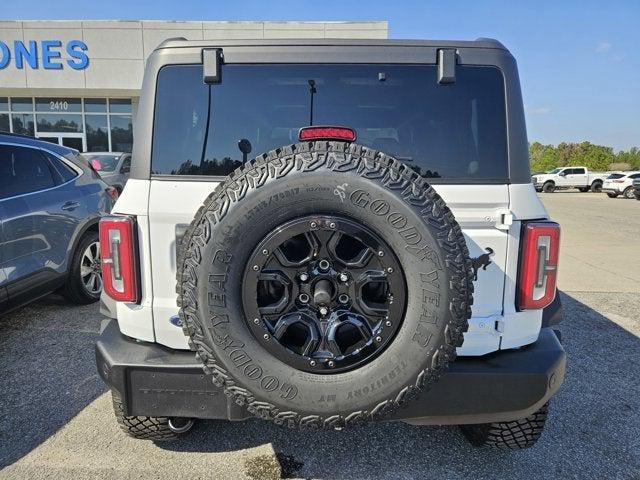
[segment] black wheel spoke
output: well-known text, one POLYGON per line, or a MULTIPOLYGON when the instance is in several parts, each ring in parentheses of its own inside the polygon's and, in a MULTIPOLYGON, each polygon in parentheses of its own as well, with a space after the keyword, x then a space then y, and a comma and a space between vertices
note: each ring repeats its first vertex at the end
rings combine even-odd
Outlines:
POLYGON ((243 288, 243 304, 250 329, 261 343, 277 357, 301 370, 317 373, 335 373, 355 368, 369 361, 386 347, 399 328, 404 312, 406 300, 406 284, 397 258, 382 239, 366 227, 350 220, 333 216, 320 216, 299 219, 281 226, 257 246, 247 264, 243 288))

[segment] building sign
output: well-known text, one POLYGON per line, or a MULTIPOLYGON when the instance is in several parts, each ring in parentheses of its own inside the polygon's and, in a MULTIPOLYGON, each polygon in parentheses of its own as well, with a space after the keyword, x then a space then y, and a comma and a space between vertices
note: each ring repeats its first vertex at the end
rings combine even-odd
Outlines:
POLYGON ((16 40, 11 46, 0 40, 0 69, 4 69, 13 62, 16 69, 23 69, 29 67, 35 70, 41 68, 48 70, 60 70, 66 67, 76 70, 85 70, 90 62, 87 53, 88 48, 86 44, 80 40, 71 40, 64 44, 59 40, 45 40, 37 41, 31 40, 27 42, 16 40), (65 59, 61 58, 64 51, 69 58, 65 59))

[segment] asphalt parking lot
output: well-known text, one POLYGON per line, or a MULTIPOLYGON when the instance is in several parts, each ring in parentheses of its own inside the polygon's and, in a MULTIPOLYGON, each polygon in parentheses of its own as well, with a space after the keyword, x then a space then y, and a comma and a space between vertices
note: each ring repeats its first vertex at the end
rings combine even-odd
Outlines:
POLYGON ((560 192, 540 195, 552 215, 563 226, 559 284, 566 317, 561 329, 570 360, 565 384, 553 402, 551 417, 544 435, 537 447, 520 453, 471 448, 456 428, 383 424, 341 431, 319 432, 290 430, 258 421, 240 423, 200 422, 183 442, 164 444, 133 440, 120 433, 111 410, 110 397, 95 370, 93 348, 100 322, 97 306, 74 308, 55 295, 4 316, 0 322, 0 371, 3 377, 0 397, 0 478, 264 478, 407 479, 422 478, 473 479, 496 478, 597 478, 640 479, 640 245, 640 201, 608 198, 604 195, 560 192))

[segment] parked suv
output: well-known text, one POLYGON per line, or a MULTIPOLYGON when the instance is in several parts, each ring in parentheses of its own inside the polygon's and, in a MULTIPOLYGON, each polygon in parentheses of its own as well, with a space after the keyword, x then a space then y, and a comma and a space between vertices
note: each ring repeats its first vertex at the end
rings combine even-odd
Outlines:
POLYGON ((59 288, 74 303, 85 304, 99 300, 102 287, 98 237, 98 220, 108 212, 118 193, 99 179, 74 150, 29 137, 0 133, 0 312, 17 307, 59 288))
POLYGON ((635 179, 640 178, 640 172, 634 171, 636 172, 619 172, 613 173, 606 178, 602 187, 602 191, 606 193, 608 197, 615 198, 622 194, 626 198, 631 199, 635 198, 633 183, 635 179))
POLYGON ((88 152, 81 154, 92 168, 98 173, 101 179, 121 193, 129 177, 131 162, 131 154, 120 152, 88 152))
POLYGON ((186 432, 197 418, 240 420, 255 416, 280 425, 340 428, 371 421, 402 421, 419 425, 458 424, 473 444, 517 449, 533 445, 542 433, 551 398, 563 382, 566 355, 552 327, 562 318, 556 286, 560 227, 549 218, 531 183, 523 109, 515 60, 499 41, 483 39, 470 42, 404 41, 166 41, 148 59, 139 108, 130 179, 110 216, 100 222, 106 319, 96 349, 98 371, 111 389, 116 417, 125 432, 135 437, 164 441, 186 432))

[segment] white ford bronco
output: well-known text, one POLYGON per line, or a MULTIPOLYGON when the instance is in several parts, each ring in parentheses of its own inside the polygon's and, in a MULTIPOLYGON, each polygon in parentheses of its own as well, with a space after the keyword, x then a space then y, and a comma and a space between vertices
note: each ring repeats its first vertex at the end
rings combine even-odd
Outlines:
POLYGON ((98 371, 111 390, 117 420, 130 436, 163 441, 186 433, 197 419, 243 420, 254 416, 282 425, 337 429, 372 421, 401 421, 416 425, 459 425, 472 444, 517 449, 532 446, 541 435, 551 399, 564 379, 566 356, 554 327, 562 316, 556 286, 560 226, 550 221, 531 184, 525 124, 516 63, 504 45, 489 39, 464 42, 410 41, 189 41, 180 38, 162 43, 148 59, 138 113, 130 178, 111 215, 100 222, 104 291, 101 311, 107 315, 96 349, 98 371))

